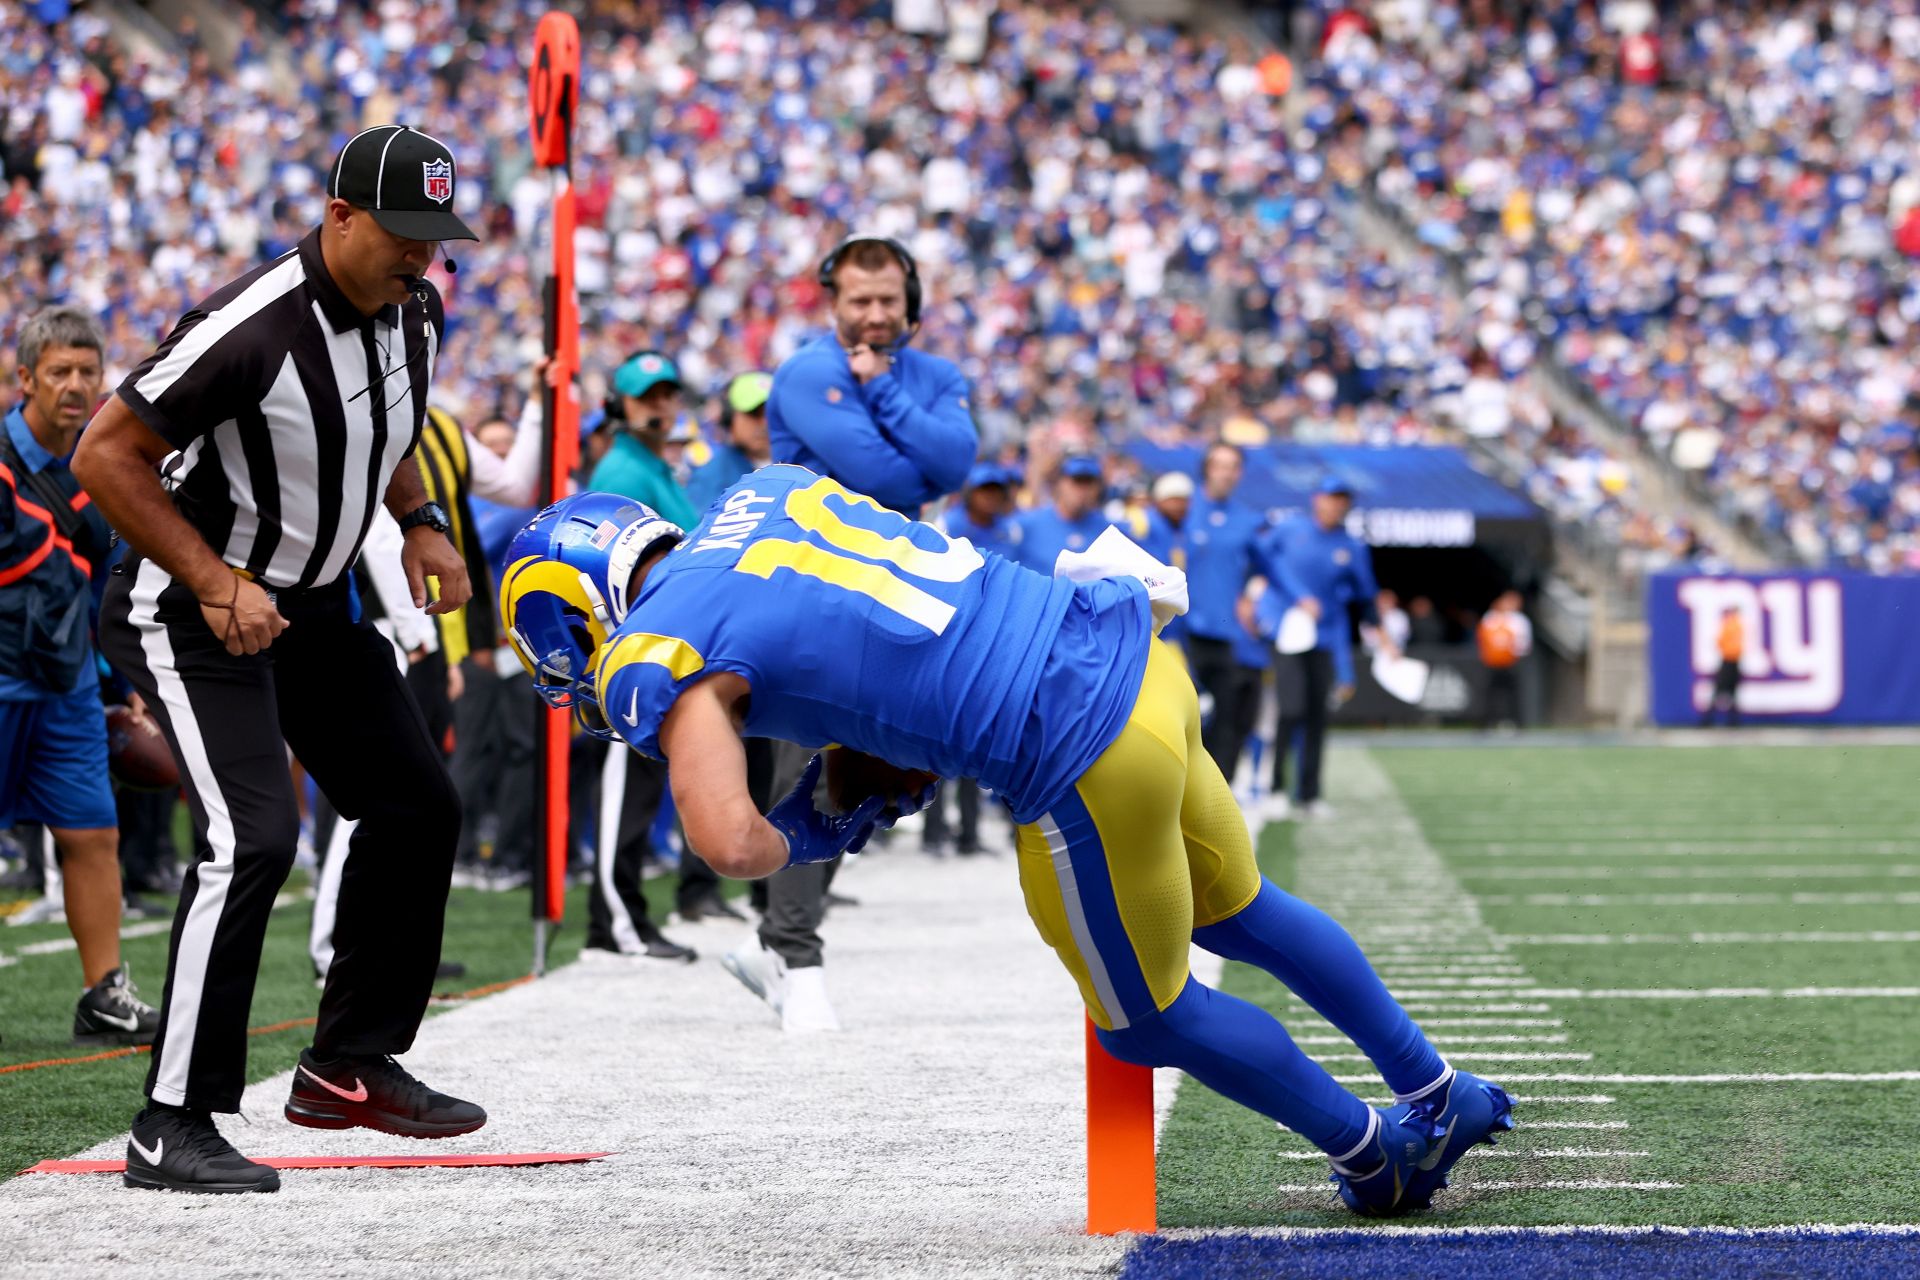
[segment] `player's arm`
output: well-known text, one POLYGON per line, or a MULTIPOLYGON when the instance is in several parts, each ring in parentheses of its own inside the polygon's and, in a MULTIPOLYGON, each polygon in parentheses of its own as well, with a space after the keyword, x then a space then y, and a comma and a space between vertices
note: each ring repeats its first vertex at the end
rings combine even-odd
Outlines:
POLYGON ((863 385, 862 392, 868 407, 891 444, 915 467, 924 480, 925 487, 935 498, 960 490, 975 459, 979 444, 977 430, 969 412, 965 377, 955 368, 927 407, 915 404, 893 372, 884 373, 863 385))
POLYGON ((690 844, 720 875, 751 880, 769 875, 788 864, 788 847, 779 832, 762 817, 749 792, 746 758, 734 711, 748 691, 747 682, 737 674, 722 671, 683 690, 663 719, 659 733, 660 752, 667 759, 673 797, 690 844))
POLYGON ((914 511, 928 498, 929 482, 920 470, 880 428, 851 378, 840 379, 824 361, 797 362, 791 373, 776 378, 773 391, 781 420, 806 449, 818 457, 828 473, 849 488, 896 509, 914 511))

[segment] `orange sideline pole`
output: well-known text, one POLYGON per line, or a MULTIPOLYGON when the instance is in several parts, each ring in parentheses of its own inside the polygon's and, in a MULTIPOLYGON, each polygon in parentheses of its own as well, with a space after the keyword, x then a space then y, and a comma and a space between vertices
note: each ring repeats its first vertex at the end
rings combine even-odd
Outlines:
POLYGON ((1155 1129, 1152 1069, 1114 1059, 1098 1042, 1095 1025, 1089 1017, 1085 1024, 1087 1079, 1087 1116, 1088 1234, 1156 1231, 1155 1129))

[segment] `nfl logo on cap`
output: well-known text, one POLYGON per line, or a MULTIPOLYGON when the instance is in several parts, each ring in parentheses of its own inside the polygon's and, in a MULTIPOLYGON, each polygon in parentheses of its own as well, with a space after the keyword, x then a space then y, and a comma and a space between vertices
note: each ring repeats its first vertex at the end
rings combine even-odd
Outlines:
POLYGON ((439 203, 444 203, 451 197, 453 184, 453 173, 451 164, 443 159, 423 162, 424 186, 424 193, 427 198, 439 203))

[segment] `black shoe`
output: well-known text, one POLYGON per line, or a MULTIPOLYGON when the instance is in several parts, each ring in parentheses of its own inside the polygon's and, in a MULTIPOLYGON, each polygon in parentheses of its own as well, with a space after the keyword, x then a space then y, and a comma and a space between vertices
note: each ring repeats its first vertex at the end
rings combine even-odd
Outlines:
POLYGON ((363 1127, 395 1135, 416 1138, 445 1138, 476 1131, 486 1123, 486 1112, 478 1105, 434 1091, 413 1077, 390 1056, 346 1056, 324 1064, 315 1059, 311 1047, 300 1053, 284 1116, 295 1125, 327 1129, 363 1127))
POLYGON ((698 895, 677 908, 680 917, 691 924, 706 919, 725 919, 742 922, 746 921, 746 916, 719 894, 710 892, 698 895))
POLYGON ((663 936, 654 936, 645 942, 645 953, 648 957, 691 964, 696 962, 698 958, 697 950, 691 947, 676 943, 663 936))
POLYGON ((859 899, 829 891, 825 895, 824 900, 826 905, 830 907, 857 907, 861 905, 859 899))
POLYGON ((438 964, 435 976, 437 980, 446 980, 464 977, 467 971, 466 967, 462 962, 442 960, 438 964))
POLYGON ((124 965, 109 973, 82 995, 76 1007, 73 1025, 73 1042, 78 1045, 147 1045, 153 1043, 159 1022, 158 1012, 137 998, 124 965))
POLYGON ((275 1169, 246 1159, 222 1137, 208 1112, 149 1106, 135 1118, 129 1140, 123 1184, 134 1188, 217 1194, 278 1191, 281 1183, 275 1169))

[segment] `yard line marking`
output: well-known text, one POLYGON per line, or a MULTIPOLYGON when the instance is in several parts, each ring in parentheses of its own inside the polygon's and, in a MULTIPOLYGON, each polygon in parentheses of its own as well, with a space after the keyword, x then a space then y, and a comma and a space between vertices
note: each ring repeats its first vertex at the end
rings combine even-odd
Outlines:
MULTIPOLYGON (((1885 988, 1812 988, 1788 990, 1761 988, 1661 988, 1627 989, 1541 988, 1514 992, 1534 998, 1557 1000, 1646 999, 1663 1000, 1720 999, 1861 999, 1874 998, 1907 999, 1920 998, 1920 987, 1889 987, 1885 988)), ((1392 989, 1397 1000, 1424 1002, 1417 1005, 1403 1003, 1402 1008, 1429 1008, 1453 1011, 1470 1007, 1463 1005, 1436 1005, 1428 1002, 1470 998, 1472 993, 1464 992, 1392 989)))
POLYGON ((1528 1095, 1510 1094, 1510 1101, 1515 1103, 1546 1104, 1573 1104, 1610 1105, 1618 1101, 1614 1096, 1605 1094, 1547 1095, 1528 1095))
MULTIPOLYGON (((70 936, 24 945, 18 948, 16 954, 23 957, 60 953, 75 950, 78 944, 70 936)), ((169 920, 138 923, 124 927, 120 932, 122 940, 150 936, 170 931, 173 923, 169 920)))
MULTIPOLYGON (((1560 1180, 1505 1180, 1485 1181, 1477 1180, 1461 1185, 1469 1189, 1485 1191, 1572 1190, 1663 1190, 1682 1189, 1686 1184, 1668 1181, 1560 1180)), ((1318 1192, 1334 1195, 1330 1182, 1307 1184, 1280 1184, 1273 1187, 1274 1191, 1295 1193, 1318 1192)))
MULTIPOLYGON (((1629 842, 1616 846, 1602 842, 1508 841, 1495 843, 1455 842, 1468 846, 1457 850, 1463 854, 1484 857, 1590 858, 1595 857, 1628 858, 1685 856, 1692 857, 1739 857, 1766 854, 1775 856, 1798 853, 1821 858, 1833 850, 1806 847, 1809 842, 1753 840, 1749 841, 1697 841, 1629 842)), ((1847 843, 1837 851, 1851 857, 1910 857, 1920 852, 1920 843, 1909 841, 1872 841, 1847 843)))
POLYGON ((1482 906, 1612 907, 1617 906, 1699 906, 1706 905, 1748 907, 1774 905, 1920 905, 1920 892, 1877 893, 1867 892, 1798 892, 1790 893, 1763 892, 1605 894, 1540 893, 1519 895, 1479 895, 1482 906))
POLYGON ((1528 1130, 1624 1130, 1630 1127, 1628 1121, 1534 1121, 1530 1120, 1525 1123, 1528 1130))
POLYGON ((1834 931, 1813 930, 1770 932, 1714 932, 1627 934, 1557 934, 1501 935, 1501 940, 1512 945, 1539 946, 1639 945, 1820 944, 1908 944, 1920 941, 1920 931, 1834 931))
POLYGON ((1898 864, 1886 867, 1847 863, 1785 866, 1735 867, 1724 866, 1702 867, 1687 865, 1664 867, 1566 867, 1552 866, 1520 867, 1468 864, 1454 866, 1454 874, 1462 880, 1489 879, 1511 880, 1542 879, 1778 879, 1920 878, 1920 865, 1898 864))
MULTIPOLYGON (((21 957, 61 954, 76 950, 78 945, 70 935, 22 945, 11 956, 0 952, 0 967, 15 963, 21 957)), ((119 935, 122 940, 134 939, 167 933, 173 928, 173 922, 170 912, 167 919, 134 923, 122 927, 119 935)), ((271 909, 276 911, 303 900, 300 896, 283 892, 275 897, 271 909)))
POLYGON ((1419 1019, 1422 1028, 1447 1027, 1564 1027, 1564 1021, 1559 1019, 1476 1017, 1452 1018, 1419 1019))

